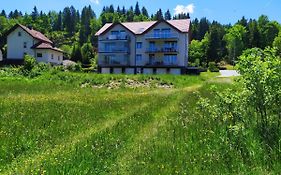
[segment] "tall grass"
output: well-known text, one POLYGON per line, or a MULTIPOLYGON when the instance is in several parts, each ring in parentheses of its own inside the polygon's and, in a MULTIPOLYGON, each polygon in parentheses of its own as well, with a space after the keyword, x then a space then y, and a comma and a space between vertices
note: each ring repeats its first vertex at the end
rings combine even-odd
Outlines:
POLYGON ((223 90, 227 88, 240 88, 228 83, 221 83, 217 80, 209 82, 215 74, 207 74, 199 76, 173 76, 165 75, 161 76, 129 75, 104 75, 68 73, 45 74, 34 79, 0 78, 0 174, 250 174, 261 174, 280 173, 280 161, 273 162, 271 167, 265 162, 267 154, 256 138, 254 128, 244 142, 250 151, 247 158, 245 152, 234 149, 228 145, 224 139, 225 129, 206 116, 198 115, 197 110, 198 94, 211 100, 215 97, 210 90, 213 85, 217 86, 218 90, 223 90), (152 79, 158 82, 173 83, 174 87, 169 89, 161 89, 152 87, 133 89, 122 87, 118 89, 96 88, 90 87, 82 88, 81 85, 86 81, 92 84, 105 84, 112 80, 121 81, 126 79, 134 79, 140 81, 152 79))

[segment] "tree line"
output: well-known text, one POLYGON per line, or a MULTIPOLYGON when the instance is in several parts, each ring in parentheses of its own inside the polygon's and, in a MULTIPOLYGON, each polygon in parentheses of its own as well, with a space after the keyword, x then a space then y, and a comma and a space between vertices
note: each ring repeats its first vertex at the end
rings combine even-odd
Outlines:
POLYGON ((207 18, 203 18, 199 20, 197 18, 192 21, 192 41, 190 45, 189 52, 189 59, 193 65, 200 65, 211 62, 217 62, 224 61, 229 63, 234 64, 243 51, 250 48, 259 48, 263 49, 267 47, 277 47, 281 54, 281 28, 280 24, 276 21, 270 21, 266 15, 262 15, 257 19, 246 19, 244 16, 233 25, 222 25, 216 21, 210 22, 207 18))
MULTIPOLYGON (((117 8, 112 5, 104 6, 100 15, 98 17, 91 6, 86 6, 80 11, 76 9, 72 6, 66 7, 62 10, 58 12, 54 11, 50 11, 47 13, 39 11, 35 6, 30 14, 27 13, 23 14, 20 10, 15 10, 7 13, 3 9, 0 14, 0 45, 5 55, 5 40, 3 36, 11 27, 17 23, 25 25, 30 25, 37 30, 45 34, 60 48, 66 52, 65 56, 75 61, 79 61, 85 64, 89 63, 91 59, 95 57, 97 49, 97 38, 95 34, 105 23, 118 22, 134 22, 141 21, 181 19, 191 18, 188 13, 180 14, 173 16, 168 8, 166 12, 160 8, 155 13, 149 14, 145 7, 140 7, 138 1, 133 8, 133 5, 128 8, 117 6, 117 8)), ((275 21, 270 21, 267 16, 263 15, 257 20, 253 19, 248 20, 244 17, 233 25, 224 25, 216 21, 211 22, 206 18, 197 19, 192 20, 192 26, 191 31, 193 40, 189 47, 189 59, 192 64, 199 65, 207 64, 209 62, 216 62, 225 61, 230 63, 234 63, 236 59, 245 49, 255 47, 263 48, 273 45, 281 49, 280 42, 281 44, 280 24, 275 21)))

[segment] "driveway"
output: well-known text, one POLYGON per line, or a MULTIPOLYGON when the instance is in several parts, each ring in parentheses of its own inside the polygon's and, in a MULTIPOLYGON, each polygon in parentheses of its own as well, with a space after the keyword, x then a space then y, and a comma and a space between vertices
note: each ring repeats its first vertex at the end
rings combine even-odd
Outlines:
POLYGON ((227 77, 240 76, 240 74, 235 70, 220 70, 220 73, 221 75, 217 77, 227 77))

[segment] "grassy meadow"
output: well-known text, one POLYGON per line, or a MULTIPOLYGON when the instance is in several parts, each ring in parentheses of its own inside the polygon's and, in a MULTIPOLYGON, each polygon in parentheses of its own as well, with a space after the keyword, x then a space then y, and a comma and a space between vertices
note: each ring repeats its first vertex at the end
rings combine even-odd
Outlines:
POLYGON ((233 174, 251 172, 265 174, 271 172, 261 164, 254 163, 244 164, 242 158, 236 155, 231 161, 227 155, 228 148, 221 147, 219 140, 213 133, 208 132, 208 115, 206 118, 198 117, 196 110, 199 96, 206 97, 212 99, 211 89, 215 86, 220 90, 233 87, 229 80, 215 78, 216 73, 204 73, 199 76, 143 75, 103 75, 80 73, 61 72, 56 74, 48 73, 32 79, 19 76, 1 75, 0 84, 0 174, 208 174, 233 174))

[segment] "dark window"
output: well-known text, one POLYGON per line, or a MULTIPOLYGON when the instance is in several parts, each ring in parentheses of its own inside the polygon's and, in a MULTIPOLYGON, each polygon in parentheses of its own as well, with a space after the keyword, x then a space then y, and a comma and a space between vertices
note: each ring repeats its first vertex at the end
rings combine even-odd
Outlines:
POLYGON ((111 31, 111 35, 118 35, 119 33, 119 31, 111 31))
POLYGON ((27 48, 27 44, 28 43, 24 42, 24 46, 22 47, 27 48))
POLYGON ((54 55, 52 53, 51 55, 51 59, 54 59, 54 55))
POLYGON ((139 49, 143 48, 142 47, 142 42, 137 42, 136 44, 136 48, 139 49))
POLYGON ((21 32, 18 32, 18 36, 21 37, 21 32))
POLYGON ((37 53, 37 57, 40 58, 42 58, 43 54, 42 56, 42 53, 37 53))

